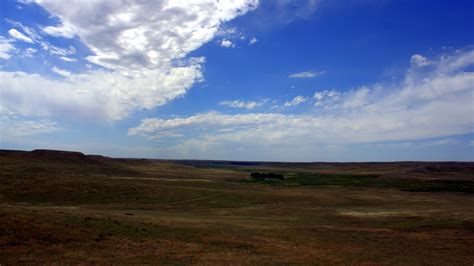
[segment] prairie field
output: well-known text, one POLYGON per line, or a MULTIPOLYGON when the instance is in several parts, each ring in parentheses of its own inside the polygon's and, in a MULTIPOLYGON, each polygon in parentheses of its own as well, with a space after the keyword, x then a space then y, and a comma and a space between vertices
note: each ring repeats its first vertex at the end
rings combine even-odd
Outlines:
POLYGON ((444 162, 342 163, 291 163, 115 159, 99 156, 88 156, 80 153, 38 150, 29 152, 0 151, 0 264, 36 263, 205 264, 220 264, 253 265, 257 264, 386 265, 470 265, 474 262, 474 163, 444 162), (250 177, 251 172, 277 173, 284 175, 285 180, 257 180, 250 177))

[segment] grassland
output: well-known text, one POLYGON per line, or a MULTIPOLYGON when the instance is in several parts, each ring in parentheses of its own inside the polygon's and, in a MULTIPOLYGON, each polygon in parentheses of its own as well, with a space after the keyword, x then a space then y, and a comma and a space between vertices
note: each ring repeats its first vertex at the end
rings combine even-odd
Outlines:
POLYGON ((0 264, 37 263, 101 263, 204 264, 310 264, 336 265, 347 264, 382 265, 471 265, 474 261, 474 199, 473 195, 474 163, 421 163, 417 162, 346 164, 319 163, 309 164, 200 161, 127 160, 77 154, 8 152, 0 153, 0 264), (251 171, 270 171, 284 174, 287 179, 280 181, 256 181, 248 178, 251 171))

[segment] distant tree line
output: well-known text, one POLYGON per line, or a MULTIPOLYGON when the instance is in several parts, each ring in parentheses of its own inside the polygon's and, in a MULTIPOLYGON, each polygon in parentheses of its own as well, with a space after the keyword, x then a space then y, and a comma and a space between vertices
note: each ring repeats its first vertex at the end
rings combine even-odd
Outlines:
POLYGON ((254 172, 249 175, 254 179, 261 180, 275 179, 279 180, 283 180, 285 179, 283 175, 282 174, 268 173, 264 173, 254 172))

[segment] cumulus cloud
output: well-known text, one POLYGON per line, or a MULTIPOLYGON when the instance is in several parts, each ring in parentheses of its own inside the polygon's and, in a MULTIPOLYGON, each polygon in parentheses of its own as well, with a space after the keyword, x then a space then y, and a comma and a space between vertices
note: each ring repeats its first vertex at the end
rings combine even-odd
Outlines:
POLYGON ((308 99, 306 97, 302 96, 297 96, 295 97, 290 101, 285 102, 284 105, 286 107, 296 106, 301 104, 302 103, 306 102, 308 99))
POLYGON ((231 41, 227 39, 223 39, 222 41, 221 39, 220 45, 223 47, 227 48, 231 48, 235 47, 235 44, 231 41))
POLYGON ((312 78, 320 76, 326 73, 325 71, 318 72, 310 71, 303 71, 305 72, 301 72, 292 74, 289 75, 289 78, 312 78))
MULTIPOLYGON (((57 1, 35 1, 50 13, 61 21, 60 25, 46 26, 42 31, 55 36, 69 37, 77 36, 93 53, 85 59, 103 68, 80 73, 72 73, 63 79, 53 80, 34 74, 19 72, 0 72, 0 85, 3 104, 20 115, 37 115, 79 117, 113 120, 122 119, 135 110, 150 109, 184 95, 195 83, 202 80, 202 67, 206 58, 186 58, 188 54, 213 39, 222 24, 257 7, 258 0, 221 1, 217 2, 203 0, 190 3, 177 1, 94 1, 90 2, 82 1, 65 2, 57 1)), ((53 46, 37 35, 33 38, 34 30, 30 30, 30 38, 35 41, 45 50, 63 59, 76 52, 75 47, 62 48, 53 46)), ((21 23, 11 21, 15 26, 21 23)))
POLYGON ((33 43, 33 40, 27 36, 15 29, 10 29, 8 32, 10 36, 18 40, 30 43, 33 43))
POLYGON ((333 104, 326 114, 317 111, 300 114, 269 113, 227 114, 212 112, 183 117, 166 119, 154 118, 145 119, 136 127, 129 129, 129 134, 149 137, 159 137, 170 132, 184 134, 185 138, 174 149, 179 150, 209 152, 215 154, 230 146, 245 146, 256 150, 269 151, 279 147, 285 150, 305 151, 313 155, 321 145, 339 145, 438 138, 445 138, 436 144, 443 145, 449 144, 445 139, 450 136, 474 132, 474 106, 472 102, 474 75, 469 69, 474 63, 473 50, 459 52, 450 56, 444 56, 435 61, 434 66, 429 72, 408 70, 403 80, 391 85, 382 85, 378 84, 362 87, 345 93, 334 90, 319 91, 314 94, 315 103, 333 104))
POLYGON ((235 100, 231 101, 223 101, 219 102, 219 105, 235 108, 241 108, 249 110, 253 109, 257 107, 263 106, 267 101, 268 100, 256 101, 248 101, 235 100))
POLYGON ((113 120, 122 119, 132 111, 139 108, 146 108, 150 109, 155 106, 164 104, 169 101, 186 93, 186 89, 202 77, 199 64, 192 66, 171 68, 168 72, 154 72, 150 70, 137 78, 118 75, 112 72, 102 71, 80 74, 73 74, 62 80, 52 80, 36 74, 30 74, 22 72, 0 72, 0 95, 3 104, 16 113, 26 116, 39 116, 92 119, 113 120), (161 84, 153 87, 149 84, 161 84), (88 93, 76 93, 79 91, 88 93))
POLYGON ((134 2, 120 1, 66 2, 52 1, 40 2, 50 13, 58 16, 65 25, 70 25, 81 39, 95 54, 87 59, 92 62, 110 69, 150 68, 162 65, 169 65, 171 61, 182 58, 213 38, 222 23, 228 21, 257 7, 258 2, 248 0, 215 2, 202 0, 196 1, 191 4, 178 1, 146 1, 134 2))

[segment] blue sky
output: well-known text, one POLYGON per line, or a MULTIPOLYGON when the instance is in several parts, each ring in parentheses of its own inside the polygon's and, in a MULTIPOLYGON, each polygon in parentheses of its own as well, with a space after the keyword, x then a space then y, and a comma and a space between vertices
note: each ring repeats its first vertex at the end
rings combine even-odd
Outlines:
POLYGON ((142 1, 138 2, 112 1, 7 1, 0 3, 0 148, 16 149, 46 148, 72 150, 121 157, 246 160, 315 161, 468 160, 474 160, 474 4, 470 1, 313 0, 303 1, 268 1, 246 0, 217 2, 204 0, 181 5, 176 1, 142 1))

